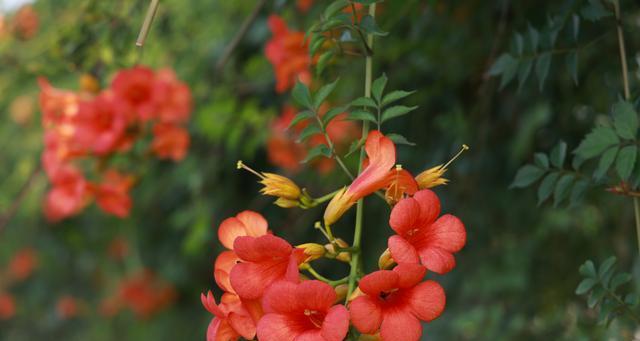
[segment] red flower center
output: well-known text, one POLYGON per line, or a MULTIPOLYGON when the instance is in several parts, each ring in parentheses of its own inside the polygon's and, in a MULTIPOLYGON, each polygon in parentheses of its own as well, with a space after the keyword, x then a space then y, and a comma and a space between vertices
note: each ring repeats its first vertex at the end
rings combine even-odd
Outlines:
POLYGON ((321 328, 325 317, 325 314, 322 313, 315 310, 304 309, 304 315, 307 316, 308 320, 313 326, 317 328, 321 328))

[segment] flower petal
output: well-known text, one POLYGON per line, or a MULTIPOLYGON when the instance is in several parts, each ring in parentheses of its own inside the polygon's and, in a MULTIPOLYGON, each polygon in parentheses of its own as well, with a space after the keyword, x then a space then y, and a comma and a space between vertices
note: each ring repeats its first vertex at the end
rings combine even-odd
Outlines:
POLYGON ((312 330, 307 330, 297 336, 294 340, 295 341, 326 341, 324 337, 322 335, 320 330, 316 329, 310 329, 312 330))
POLYGON ((419 264, 400 264, 391 270, 398 274, 399 278, 398 284, 399 288, 411 288, 417 285, 424 277, 426 273, 426 268, 419 264))
POLYGON ((350 316, 352 324, 362 333, 371 334, 375 333, 379 328, 382 321, 382 310, 375 300, 365 294, 364 296, 360 296, 353 300, 349 305, 350 316))
POLYGON ((230 280, 232 287, 239 296, 244 299, 256 299, 262 297, 266 288, 274 282, 284 276, 285 268, 281 269, 277 267, 269 266, 269 264, 249 263, 240 263, 233 268, 230 274, 230 280))
POLYGON ((240 260, 233 251, 225 251, 220 253, 216 259, 214 266, 214 277, 216 282, 221 289, 227 292, 233 292, 229 278, 230 271, 240 260))
POLYGON ((353 195, 353 200, 356 201, 361 198, 372 193, 381 188, 386 187, 388 170, 395 164, 396 156, 395 144, 388 138, 378 131, 371 131, 367 137, 365 145, 365 149, 369 159, 369 164, 364 170, 353 182, 348 188, 347 193, 353 195))
POLYGON ((207 332, 207 341, 234 341, 238 340, 240 336, 229 324, 226 319, 222 319, 214 318, 209 325, 207 332))
POLYGON ((422 327, 418 319, 409 312, 401 310, 396 310, 385 313, 380 329, 380 335, 384 341, 418 341, 422 334, 422 327))
POLYGON ((411 244, 402 237, 398 235, 393 235, 388 240, 388 247, 390 252, 393 259, 396 263, 419 263, 420 260, 417 252, 413 245, 411 244))
POLYGON ((399 201, 392 210, 389 221, 391 228, 398 234, 402 235, 416 228, 421 216, 421 207, 417 200, 413 198, 406 198, 399 201))
POLYGON ((452 215, 448 214, 441 217, 433 223, 429 229, 429 245, 433 247, 437 247, 450 252, 457 252, 466 244, 466 231, 464 226, 460 219, 452 215))
POLYGON ((311 280, 307 281, 304 281, 297 286, 295 294, 300 305, 309 310, 322 311, 327 311, 332 306, 336 299, 336 294, 333 288, 329 284, 316 280, 311 280))
POLYGON ((322 337, 327 341, 342 341, 347 334, 349 326, 349 313, 346 308, 342 305, 337 305, 330 308, 324 320, 322 325, 321 332, 322 337))
POLYGON ((256 212, 247 210, 240 213, 235 217, 242 222, 245 226, 247 235, 256 237, 261 236, 267 234, 268 224, 265 218, 260 214, 256 212))
POLYGON ((257 328, 257 336, 260 341, 293 341, 297 335, 301 332, 292 321, 291 321, 284 315, 271 313, 263 316, 258 323, 257 328))
POLYGON ((434 248, 430 247, 418 250, 421 261, 422 264, 429 270, 439 274, 444 274, 452 270, 455 266, 455 258, 450 252, 443 250, 439 248, 434 248))
POLYGON ((429 280, 421 283, 412 289, 409 302, 414 313, 419 319, 429 322, 440 316, 445 308, 446 300, 444 289, 437 282, 429 280))
POLYGON ((239 258, 244 261, 257 262, 270 259, 287 258, 291 255, 292 246, 284 239, 270 235, 265 235, 258 237, 250 237, 248 236, 236 238, 233 248, 234 251, 239 258))
POLYGON ((297 285, 294 283, 287 281, 278 281, 270 286, 265 292, 262 302, 263 308, 266 313, 277 313, 282 314, 296 311, 298 306, 297 285))
POLYGON ((390 270, 380 270, 366 275, 360 280, 359 284, 359 288, 365 293, 374 297, 378 297, 381 292, 385 292, 389 291, 398 287, 398 282, 399 278, 398 274, 390 270))
POLYGON ((236 238, 242 236, 246 236, 247 234, 244 224, 240 220, 235 217, 231 217, 224 220, 220 225, 218 229, 218 238, 223 246, 228 249, 233 249, 233 245, 236 238))
POLYGON ((436 220, 440 213, 441 207, 440 201, 436 194, 432 191, 427 189, 426 190, 422 190, 415 193, 413 198, 417 201, 420 206, 421 211, 420 216, 420 220, 424 226, 424 224, 429 224, 436 220))
POLYGON ((252 340, 255 336, 256 332, 256 327, 255 323, 251 317, 246 315, 237 314, 232 312, 228 316, 228 321, 231 327, 240 335, 244 338, 248 340, 252 340))

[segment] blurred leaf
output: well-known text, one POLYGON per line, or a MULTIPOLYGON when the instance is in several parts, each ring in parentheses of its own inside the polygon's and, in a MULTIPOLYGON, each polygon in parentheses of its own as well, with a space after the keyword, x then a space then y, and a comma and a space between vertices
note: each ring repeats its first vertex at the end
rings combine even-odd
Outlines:
POLYGON ((622 148, 618 154, 616 161, 616 170, 619 176, 623 180, 628 180, 635 166, 637 154, 638 154, 638 148, 635 144, 622 148))
POLYGON ((615 256, 611 256, 601 263, 601 264, 598 269, 598 275, 600 279, 603 279, 606 275, 612 268, 616 261, 616 257, 615 256))
POLYGON ((363 16, 360 22, 360 26, 363 30, 365 33, 370 34, 377 36, 384 36, 388 35, 388 32, 386 32, 380 29, 375 20, 371 15, 367 14, 367 15, 363 16))
POLYGON ((547 175, 543 180, 538 189, 538 206, 550 197, 554 190, 556 182, 560 176, 560 172, 554 172, 547 175))
POLYGON ((380 77, 373 81, 371 90, 372 92, 373 98, 375 98, 377 102, 377 103, 381 103, 382 94, 386 86, 388 80, 386 74, 383 73, 380 77))
POLYGON ((539 167, 544 169, 548 169, 549 167, 549 160, 546 154, 542 153, 535 153, 534 156, 534 163, 539 167))
POLYGON ((297 81, 292 91, 292 95, 295 101, 300 105, 308 109, 313 109, 313 103, 311 95, 309 90, 307 86, 301 82, 297 81))
POLYGON ((599 0, 589 0, 589 3, 581 8, 580 13, 584 19, 591 21, 596 21, 611 15, 611 14, 602 4, 599 0))
POLYGON ((567 55, 566 59, 567 67, 574 82, 576 86, 579 84, 578 75, 578 56, 577 52, 572 52, 567 55))
POLYGON ((561 177, 558 181, 555 188, 554 193, 554 206, 558 206, 564 199, 566 199, 570 192, 571 187, 576 177, 572 174, 566 174, 561 177))
POLYGON ((355 110, 351 112, 350 111, 348 118, 350 120, 357 120, 368 121, 373 123, 377 123, 377 119, 374 115, 367 111, 363 110, 355 110))
POLYGON ((597 275, 596 268, 594 263, 592 260, 588 260, 580 266, 579 271, 583 276, 591 278, 595 278, 597 275))
POLYGON ((334 90, 339 80, 339 78, 333 82, 323 86, 318 90, 314 97, 314 106, 317 110, 320 106, 326 99, 334 90))
POLYGON ((341 114, 345 112, 347 108, 345 107, 336 107, 327 111, 322 117, 323 123, 325 127, 336 117, 341 114))
POLYGON ((558 168, 562 168, 566 157, 567 145, 564 141, 560 141, 552 150, 550 156, 550 160, 552 165, 558 168))
POLYGON ((511 183, 510 188, 522 188, 526 187, 530 185, 541 178, 546 172, 546 170, 532 165, 525 165, 519 169, 512 184, 511 183))
POLYGON ((404 106, 394 106, 388 108, 383 111, 381 118, 381 123, 389 120, 406 114, 418 108, 417 107, 417 106, 410 107, 404 106))
POLYGON ((519 64, 518 73, 518 85, 519 89, 521 89, 523 85, 524 85, 530 74, 533 66, 533 60, 529 59, 524 61, 519 64))
POLYGON ((573 207, 577 205, 581 202, 583 198, 585 193, 589 186, 589 182, 587 180, 581 179, 576 182, 573 187, 571 191, 570 203, 573 207))
POLYGON ((624 284, 628 282, 632 279, 632 276, 628 273, 619 273, 614 276, 611 282, 610 286, 611 290, 616 290, 619 286, 624 284))
POLYGON ((382 100, 381 106, 385 106, 392 103, 396 101, 404 98, 416 92, 414 91, 408 91, 410 92, 400 90, 396 90, 386 94, 382 100))
POLYGON ((632 140, 636 138, 639 125, 638 115, 631 103, 624 101, 622 101, 615 104, 613 108, 613 122, 615 129, 617 133, 621 138, 630 139, 632 140))
POLYGON ((334 52, 330 50, 320 55, 316 64, 316 72, 317 74, 321 74, 324 70, 326 66, 329 61, 334 56, 334 52))
POLYGON ((601 154, 609 147, 619 143, 620 141, 615 131, 611 128, 602 126, 598 126, 589 133, 581 143, 576 150, 575 153, 585 159, 589 159, 597 156, 601 154))
POLYGON ((328 5, 324 12, 324 17, 326 18, 330 18, 337 13, 349 5, 349 2, 346 0, 335 0, 337 1, 333 1, 329 6, 328 5))
POLYGON ((301 163, 307 163, 312 160, 320 156, 331 157, 331 151, 326 145, 322 144, 317 146, 316 146, 309 150, 306 157, 305 158, 301 163))
POLYGON ((293 118, 288 127, 288 129, 296 125, 300 122, 307 119, 315 116, 314 112, 310 110, 305 110, 300 112, 293 118))
POLYGON ((377 108, 378 107, 376 103, 372 98, 365 97, 361 97, 351 102, 351 106, 361 106, 373 108, 377 108))
POLYGON ((598 283, 596 279, 590 278, 586 278, 580 282, 575 292, 578 295, 582 295, 588 292, 598 283))
POLYGON ((391 133, 386 135, 387 138, 391 139, 394 143, 404 145, 415 146, 416 144, 408 140, 403 136, 399 134, 393 133, 391 133))
POLYGON ((614 161, 619 149, 617 145, 608 149, 601 157, 599 161, 598 166, 594 174, 594 178, 598 179, 602 178, 608 171, 613 164, 614 161))
POLYGON ((309 124, 300 134, 298 140, 300 142, 306 141, 307 139, 316 134, 318 134, 322 132, 320 128, 315 124, 309 124))
POLYGON ((548 75, 551 63, 551 52, 543 52, 538 58, 536 64, 536 73, 539 83, 539 88, 541 92, 544 87, 545 82, 548 75))

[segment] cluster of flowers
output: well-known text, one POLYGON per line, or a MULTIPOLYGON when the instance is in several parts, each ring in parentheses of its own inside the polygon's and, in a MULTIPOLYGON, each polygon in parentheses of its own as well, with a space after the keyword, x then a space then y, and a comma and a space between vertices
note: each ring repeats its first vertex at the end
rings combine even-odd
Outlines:
POLYGON ((0 12, 0 39, 5 37, 11 35, 23 40, 27 40, 33 38, 36 34, 40 25, 40 20, 38 14, 31 5, 23 5, 8 21, 0 12))
POLYGON ((128 193, 135 181, 134 176, 109 167, 109 160, 115 156, 130 151, 137 141, 146 138, 150 130, 153 136, 148 153, 162 159, 182 160, 185 156, 190 142, 189 133, 184 127, 189 118, 191 110, 191 94, 189 88, 177 78, 173 71, 166 69, 155 72, 147 67, 138 66, 118 71, 109 88, 100 91, 96 79, 85 75, 81 81, 83 91, 77 92, 53 88, 45 79, 40 79, 40 99, 45 145, 42 157, 43 167, 52 185, 46 197, 44 209, 46 217, 51 221, 57 221, 79 213, 93 198, 103 211, 118 217, 128 216, 132 204, 128 193), (89 182, 79 166, 80 162, 95 162, 99 182, 89 182))
MULTIPOLYGON (((268 20, 269 27, 273 35, 272 39, 266 43, 265 54, 274 67, 276 79, 276 92, 282 93, 291 89, 297 80, 309 85, 312 81, 311 70, 314 60, 309 56, 308 42, 305 38, 304 32, 290 30, 283 19, 275 15, 271 15, 268 20)), ((299 136, 306 126, 301 124, 292 129, 288 129, 297 112, 294 107, 285 105, 282 110, 280 116, 275 119, 270 128, 270 136, 267 142, 267 151, 270 162, 279 167, 292 172, 299 171, 309 149, 326 142, 324 135, 319 133, 314 135, 304 144, 298 143, 299 136)), ((358 131, 356 124, 351 121, 346 121, 346 112, 332 120, 327 127, 327 132, 339 151, 344 149, 350 141, 357 137, 358 131)), ((335 160, 324 158, 313 163, 314 167, 323 174, 334 169, 335 160)), ((321 114, 325 112, 327 108, 321 108, 321 114)))
MULTIPOLYGON (((431 321, 441 314, 445 306, 445 294, 443 288, 433 280, 424 280, 427 270, 439 274, 447 273, 455 267, 454 255, 466 244, 466 231, 462 222, 455 216, 448 214, 440 216, 440 202, 436 194, 427 188, 447 182, 441 177, 447 166, 438 166, 424 172, 415 178, 407 171, 395 166, 396 152, 394 143, 377 130, 368 134, 365 147, 368 158, 367 167, 348 187, 335 192, 325 211, 324 220, 329 245, 307 243, 294 247, 285 240, 270 234, 267 221, 257 212, 245 211, 223 221, 218 228, 218 239, 227 250, 218 256, 214 265, 214 280, 224 292, 218 305, 211 292, 201 296, 204 307, 214 315, 207 332, 207 339, 211 341, 223 340, 254 339, 265 341, 281 341, 304 340, 335 341, 344 340, 351 324, 361 333, 382 341, 418 341, 423 333, 420 321, 431 321), (385 189, 387 201, 392 207, 389 224, 396 234, 388 238, 388 249, 382 253, 379 262, 380 270, 366 275, 359 279, 357 290, 347 297, 346 280, 331 281, 315 273, 310 263, 321 258, 349 261, 351 251, 345 242, 332 236, 329 229, 358 200, 379 191, 385 189), (302 275, 300 270, 309 272, 315 279, 302 275)), ((254 172, 262 178, 263 193, 290 202, 300 201, 301 208, 305 203, 305 193, 291 180, 280 175, 254 172)))

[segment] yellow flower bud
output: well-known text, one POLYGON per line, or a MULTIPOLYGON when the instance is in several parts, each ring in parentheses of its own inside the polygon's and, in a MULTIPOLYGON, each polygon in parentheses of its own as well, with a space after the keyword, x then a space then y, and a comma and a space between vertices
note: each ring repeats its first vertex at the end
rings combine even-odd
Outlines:
POLYGON ((440 166, 433 167, 420 173, 415 179, 420 189, 426 189, 435 187, 441 185, 447 184, 448 180, 441 176, 448 170, 442 166, 444 165, 438 165, 440 166))
POLYGON ((326 251, 324 246, 316 243, 307 243, 299 245, 298 244, 297 248, 303 249, 304 253, 307 257, 305 261, 306 262, 312 261, 321 258, 325 255, 326 251))
MULTIPOLYGON (((350 253, 345 251, 337 253, 333 243, 327 243, 329 244, 325 244, 324 248, 337 260, 348 263, 351 261, 351 255, 350 253)), ((335 245, 336 244, 341 248, 348 248, 349 246, 350 245, 343 240, 339 238, 338 238, 334 240, 335 245)))
POLYGON ((302 194, 301 190, 293 181, 286 177, 277 174, 269 173, 262 173, 264 178, 259 182, 265 186, 261 190, 261 194, 268 195, 291 200, 298 200, 302 194))
POLYGON ((341 284, 337 286, 334 289, 336 293, 336 299, 335 303, 340 303, 344 301, 348 292, 348 285, 346 284, 341 284))
POLYGON ((299 202, 294 200, 291 200, 283 198, 279 198, 273 203, 276 205, 282 208, 291 208, 299 206, 299 202))
POLYGON ((355 201, 352 200, 352 196, 345 191, 347 191, 346 187, 337 192, 328 205, 325 210, 324 217, 324 221, 325 225, 330 226, 334 224, 349 208, 355 204, 355 201))
POLYGON ((380 269, 382 270, 389 269, 395 264, 395 262, 392 257, 389 249, 386 249, 379 258, 378 264, 380 269))

